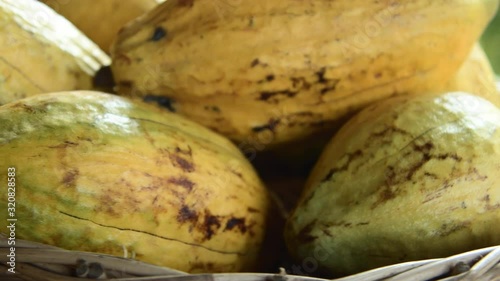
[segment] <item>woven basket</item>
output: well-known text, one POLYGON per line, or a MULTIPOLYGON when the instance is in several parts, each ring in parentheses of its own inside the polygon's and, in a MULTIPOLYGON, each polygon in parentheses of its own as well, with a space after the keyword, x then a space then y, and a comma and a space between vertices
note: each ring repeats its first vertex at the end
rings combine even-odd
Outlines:
MULTIPOLYGON (((327 279, 314 278, 287 274, 283 269, 281 273, 272 274, 266 273, 231 273, 209 274, 190 274, 129 259, 94 253, 70 251, 55 247, 23 240, 16 240, 16 255, 15 274, 8 273, 7 256, 10 247, 7 243, 7 239, 3 236, 0 241, 2 268, 0 275, 0 280, 6 280, 19 281, 23 280, 58 281, 67 281, 91 279, 130 281, 148 280, 153 281, 227 281, 231 280, 254 281, 323 281, 327 279)), ((446 258, 410 262, 389 266, 334 280, 339 281, 371 281, 380 280, 403 281, 444 280, 448 281, 463 280, 500 280, 500 246, 475 250, 446 258)))

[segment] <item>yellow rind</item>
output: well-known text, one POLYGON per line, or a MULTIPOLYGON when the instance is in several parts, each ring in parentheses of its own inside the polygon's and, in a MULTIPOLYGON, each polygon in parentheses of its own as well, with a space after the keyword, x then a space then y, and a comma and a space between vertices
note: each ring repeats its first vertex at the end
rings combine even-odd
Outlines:
POLYGON ((119 30, 129 22, 140 16, 150 10, 159 3, 155 0, 101 0, 97 1, 93 0, 41 0, 46 4, 69 20, 92 40, 103 50, 108 54, 111 44, 117 35, 119 30))
POLYGON ((92 85, 92 76, 101 66, 110 64, 110 58, 91 41, 87 38, 69 22, 41 2, 30 0, 21 0, 17 1, 0 1, 0 105, 29 96, 41 93, 56 91, 84 89, 90 89, 92 85))
MULTIPOLYGON (((16 167, 16 217, 20 223, 16 227, 16 238, 46 243, 71 250, 80 250, 132 257, 142 261, 190 272, 229 272, 254 269, 263 236, 268 202, 266 190, 250 164, 230 141, 182 117, 119 97, 98 92, 80 91, 39 95, 4 105, 0 109, 0 169, 6 171, 8 167, 16 167)), ((0 205, 6 210, 7 200, 6 195, 0 199, 0 205)), ((0 180, 6 181, 7 173, 0 175, 0 180)), ((0 217, 5 223, 7 211, 0 217)))
POLYGON ((480 96, 499 106, 500 106, 500 94, 496 88, 496 77, 490 62, 483 49, 479 43, 476 43, 471 52, 456 74, 442 87, 437 87, 433 91, 437 93, 442 92, 462 91, 480 96))
POLYGON ((170 98, 176 111, 239 142, 260 138, 260 134, 271 134, 272 140, 267 147, 306 137, 335 127, 341 119, 371 103, 391 96, 426 92, 442 85, 455 74, 497 9, 498 0, 455 1, 406 1, 403 5, 392 1, 292 1, 240 1, 236 3, 205 1, 189 1, 174 0, 165 2, 122 30, 114 44, 111 54, 113 58, 112 70, 117 83, 117 90, 120 95, 135 96, 157 95, 170 98), (152 40, 156 30, 164 30, 164 36, 152 40))

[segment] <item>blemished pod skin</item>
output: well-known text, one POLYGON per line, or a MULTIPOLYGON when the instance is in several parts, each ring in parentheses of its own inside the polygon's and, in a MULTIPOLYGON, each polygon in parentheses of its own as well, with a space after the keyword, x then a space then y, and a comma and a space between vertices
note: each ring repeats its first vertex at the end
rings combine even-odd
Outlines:
POLYGON ((262 138, 272 139, 266 147, 270 149, 281 144, 303 138, 338 126, 344 117, 354 113, 370 103, 393 96, 427 92, 449 81, 463 63, 496 11, 498 0, 455 1, 366 1, 362 0, 320 1, 236 1, 170 0, 161 4, 121 30, 111 50, 113 61, 111 68, 117 84, 117 92, 121 95, 138 97, 150 101, 157 101, 167 109, 186 116, 238 142, 262 138))
POLYGON ((367 107, 343 126, 326 147, 309 177, 298 204, 288 219, 285 234, 288 248, 298 260, 323 254, 317 261, 320 268, 333 275, 346 275, 401 262, 444 257, 500 243, 499 231, 500 211, 500 109, 486 99, 462 92, 434 94, 391 98, 367 107))
MULTIPOLYGON (((252 270, 255 266, 263 237, 269 201, 266 189, 247 159, 229 140, 179 115, 160 110, 150 105, 136 102, 115 95, 88 91, 73 91, 38 95, 0 106, 0 169, 7 171, 8 167, 16 168, 16 215, 19 223, 16 227, 16 238, 53 245, 67 249, 110 254, 118 256, 128 255, 139 260, 188 272, 228 272, 252 270)), ((8 197, 1 197, 0 205, 6 208, 8 197)), ((2 173, 0 180, 6 180, 7 173, 2 173)), ((0 217, 6 221, 7 212, 0 217)))

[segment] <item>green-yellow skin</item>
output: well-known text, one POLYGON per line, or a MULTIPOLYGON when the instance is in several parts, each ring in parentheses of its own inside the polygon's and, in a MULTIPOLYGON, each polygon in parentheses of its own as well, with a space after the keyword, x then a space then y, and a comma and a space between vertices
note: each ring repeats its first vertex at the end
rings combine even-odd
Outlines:
POLYGON ((347 116, 372 102, 396 95, 424 92, 435 89, 450 79, 460 66, 497 10, 499 0, 373 1, 358 0, 250 1, 168 0, 120 31, 111 51, 113 72, 119 94, 140 97, 151 95, 169 98, 175 111, 211 128, 238 142, 245 142, 267 138, 267 148, 309 136, 336 126, 347 116))
MULTIPOLYGON (((249 163, 234 145, 224 137, 181 117, 144 104, 135 103, 124 98, 99 92, 81 91, 38 95, 0 107, 0 182, 7 182, 8 167, 16 167, 16 238, 46 243, 68 249, 89 251, 136 258, 140 260, 189 272, 228 272, 253 269, 264 232, 268 200, 263 184, 249 163)), ((0 207, 7 211, 7 196, 1 196, 0 207)), ((2 226, 6 221, 7 212, 1 212, 2 226)), ((1 233, 7 232, 6 227, 1 227, 1 233)))
POLYGON ((500 151, 500 110, 491 103, 479 97, 459 92, 438 95, 392 98, 368 107, 348 122, 334 137, 325 149, 310 176, 298 204, 288 220, 285 235, 289 249, 298 260, 313 257, 322 269, 334 275, 345 275, 400 262, 442 257, 500 243, 500 151))
POLYGON ((26 97, 37 94, 57 91, 80 90, 87 90, 92 88, 92 77, 101 66, 110 64, 110 58, 94 43, 69 22, 50 8, 42 3, 32 0, 18 0, 14 1, 0 1, 0 105, 26 97))

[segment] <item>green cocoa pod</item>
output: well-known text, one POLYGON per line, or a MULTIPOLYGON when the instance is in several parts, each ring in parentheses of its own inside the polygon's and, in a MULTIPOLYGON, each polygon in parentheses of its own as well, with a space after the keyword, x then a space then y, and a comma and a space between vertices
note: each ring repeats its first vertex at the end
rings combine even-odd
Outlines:
POLYGON ((500 154, 500 111, 496 106, 482 98, 464 93, 457 92, 438 95, 392 98, 368 107, 349 121, 327 145, 311 174, 298 204, 288 220, 285 232, 288 247, 297 259, 314 259, 320 269, 325 270, 334 275, 347 275, 378 267, 408 261, 444 257, 478 248, 500 244, 500 154))

